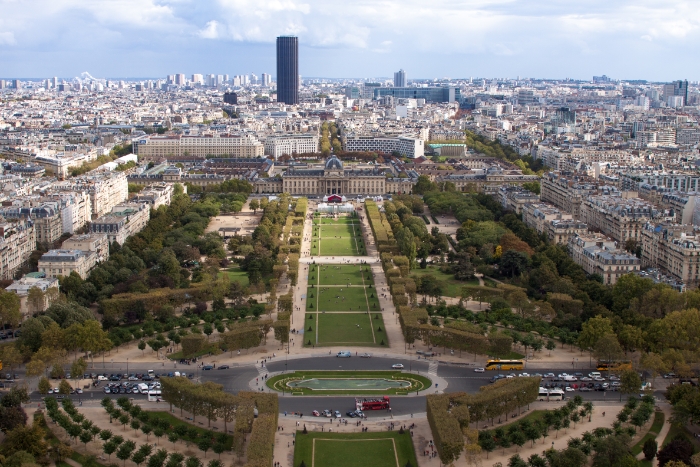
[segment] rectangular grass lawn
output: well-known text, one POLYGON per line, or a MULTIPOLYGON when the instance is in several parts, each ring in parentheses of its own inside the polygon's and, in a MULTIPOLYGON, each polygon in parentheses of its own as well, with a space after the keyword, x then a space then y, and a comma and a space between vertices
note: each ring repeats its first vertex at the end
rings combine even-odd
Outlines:
POLYGON ((320 256, 358 256, 358 245, 353 237, 346 237, 344 238, 325 238, 320 240, 318 244, 319 249, 317 254, 320 256))
POLYGON ((297 431, 294 458, 294 466, 300 465, 302 461, 309 467, 402 467, 409 463, 414 466, 418 466, 411 438, 409 433, 399 434, 398 431, 384 432, 350 433, 338 433, 312 432, 305 435, 302 431, 297 431))
MULTIPOLYGON (((374 344, 374 340, 372 330, 373 321, 380 321, 378 320, 370 320, 369 316, 365 313, 317 313, 318 339, 318 345, 331 344, 355 343, 374 344)), ((310 325, 306 325, 305 335, 309 334, 308 329, 310 325)), ((377 343, 382 342, 379 339, 377 343)), ((315 335, 315 332, 310 333, 315 335)))
POLYGON ((368 305, 364 287, 349 287, 344 286, 338 287, 324 287, 307 288, 307 303, 313 303, 313 308, 306 307, 308 311, 368 311, 368 305))
POLYGON ((238 281, 241 285, 241 286, 245 287, 249 285, 249 279, 246 271, 241 270, 240 267, 233 267, 226 270, 219 271, 218 276, 221 277, 225 274, 227 274, 230 282, 238 281))
POLYGON ((327 265, 312 265, 309 274, 309 282, 322 285, 346 285, 349 283, 352 285, 366 285, 373 284, 372 274, 368 265, 341 265, 329 264, 327 265))
POLYGON ((455 298, 460 296, 461 288, 466 285, 479 285, 478 279, 475 279, 467 281, 460 281, 455 279, 453 274, 444 273, 437 267, 433 266, 429 266, 425 269, 418 268, 411 270, 411 275, 415 275, 421 277, 427 275, 432 275, 440 282, 443 287, 442 295, 455 298))

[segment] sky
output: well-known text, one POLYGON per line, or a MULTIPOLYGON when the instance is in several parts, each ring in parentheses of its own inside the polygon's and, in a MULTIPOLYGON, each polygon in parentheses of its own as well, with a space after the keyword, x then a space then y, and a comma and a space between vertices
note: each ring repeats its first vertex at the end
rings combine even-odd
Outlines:
POLYGON ((669 81, 677 79, 700 80, 700 14, 699 1, 655 0, 275 0, 0 0, 0 78, 75 77, 86 71, 98 78, 157 78, 176 73, 255 74, 269 73, 275 76, 275 37, 286 34, 298 35, 300 44, 300 72, 303 77, 354 78, 391 77, 400 67, 407 71, 407 78, 566 78, 590 80, 592 76, 605 74, 613 78, 669 81))

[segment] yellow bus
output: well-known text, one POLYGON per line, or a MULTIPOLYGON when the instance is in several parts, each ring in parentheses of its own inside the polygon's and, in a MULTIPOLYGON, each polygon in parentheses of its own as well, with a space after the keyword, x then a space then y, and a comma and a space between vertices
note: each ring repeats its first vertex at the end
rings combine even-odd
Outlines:
POLYGON ((631 361, 627 361, 623 360, 619 361, 614 361, 600 360, 597 362, 596 369, 599 371, 617 371, 630 370, 632 369, 632 365, 631 361))
POLYGON ((495 359, 491 360, 487 360, 485 370, 524 370, 524 364, 523 360, 506 360, 495 359))

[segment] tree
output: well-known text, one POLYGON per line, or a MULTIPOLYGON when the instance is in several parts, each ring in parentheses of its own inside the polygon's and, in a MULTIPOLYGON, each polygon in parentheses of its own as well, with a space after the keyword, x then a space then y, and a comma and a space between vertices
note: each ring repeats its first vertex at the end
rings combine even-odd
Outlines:
POLYGON ((141 350, 142 350, 142 355, 144 355, 144 351, 146 347, 146 343, 144 340, 140 340, 138 344, 138 349, 141 350))
POLYGON ((548 340, 545 346, 545 347, 549 352, 550 357, 551 355, 551 351, 555 349, 556 347, 556 343, 552 340, 548 340))
POLYGON ((47 394, 51 386, 49 380, 44 376, 42 376, 39 381, 38 384, 38 389, 41 394, 47 394))
POLYGON ((644 442, 642 451, 643 451, 646 460, 650 461, 657 455, 658 445, 655 439, 649 438, 644 442))
POLYGON ((515 430, 509 434, 509 439, 512 444, 515 444, 519 448, 523 446, 527 440, 525 435, 519 430, 515 430))
POLYGON ((135 443, 129 440, 124 442, 118 449, 116 453, 117 458, 124 461, 124 466, 126 461, 131 457, 132 453, 135 449, 135 443))
POLYGON ((178 452, 172 452, 169 456, 166 465, 166 467, 181 467, 185 456, 178 452))
POLYGON ((15 293, 2 290, 0 293, 0 320, 2 320, 4 330, 5 324, 9 324, 12 328, 17 328, 22 319, 20 300, 19 296, 15 293))
POLYGON ((185 463, 185 467, 202 467, 201 461, 196 457, 195 456, 191 456, 186 459, 185 463))
POLYGON ((146 459, 146 456, 140 449, 132 454, 131 459, 134 463, 138 466, 143 463, 146 459))
POLYGON ((85 430, 80 433, 79 438, 84 444, 86 448, 87 443, 91 441, 92 439, 92 435, 89 431, 85 430))
POLYGON ((6 433, 18 427, 23 427, 27 421, 27 416, 23 408, 19 406, 0 407, 0 431, 6 433))
POLYGON ((642 383, 641 378, 637 372, 633 370, 626 370, 621 373, 620 378, 620 386, 619 390, 621 394, 620 399, 621 400, 623 394, 630 395, 640 393, 642 383))
POLYGON ((110 441, 103 444, 103 452, 108 455, 108 456, 111 461, 111 455, 116 451, 118 446, 116 442, 112 441, 110 441))
POLYGON ((212 445, 212 444, 211 440, 207 438, 202 438, 197 444, 199 449, 204 452, 206 459, 206 454, 209 449, 211 449, 212 445))
POLYGON ((149 438, 149 436, 152 431, 153 430, 151 426, 147 424, 143 424, 141 427, 141 431, 147 436, 147 442, 149 438))
POLYGON ((657 458, 659 467, 664 467, 668 462, 675 461, 679 461, 684 463, 687 465, 691 465, 691 461, 690 459, 693 454, 693 447, 691 443, 682 436, 677 436, 672 440, 657 453, 657 458))
POLYGON ((71 369, 71 375, 73 379, 81 379, 84 374, 87 368, 87 364, 81 357, 72 364, 71 369))
POLYGON ((249 208, 253 210, 255 214, 258 209, 260 209, 260 204, 258 200, 256 199, 252 199, 249 204, 249 208))
POLYGON ((597 359, 611 362, 620 358, 623 356, 623 351, 615 334, 613 333, 608 333, 599 338, 595 344, 593 354, 597 359))
POLYGON ((35 314, 43 311, 45 304, 45 296, 43 291, 38 287, 34 286, 28 290, 27 299, 27 304, 29 309, 32 314, 35 314))
POLYGON ((610 319, 598 315, 582 324, 582 329, 578 339, 579 346, 583 349, 593 349, 596 345, 599 339, 606 335, 614 333, 610 319))
POLYGON ((72 389, 72 388, 66 379, 61 380, 61 381, 59 385, 59 393, 65 395, 69 395, 72 389))
POLYGON ((226 451, 226 446, 224 443, 216 442, 213 447, 213 451, 219 456, 219 460, 221 454, 226 451))
POLYGON ((159 427, 157 428, 155 428, 153 432, 154 435, 157 439, 158 444, 159 444, 159 440, 163 435, 164 437, 165 432, 166 431, 159 427))
POLYGON ((126 426, 129 423, 130 419, 129 415, 127 414, 121 414, 118 419, 120 424, 122 424, 124 431, 126 426))

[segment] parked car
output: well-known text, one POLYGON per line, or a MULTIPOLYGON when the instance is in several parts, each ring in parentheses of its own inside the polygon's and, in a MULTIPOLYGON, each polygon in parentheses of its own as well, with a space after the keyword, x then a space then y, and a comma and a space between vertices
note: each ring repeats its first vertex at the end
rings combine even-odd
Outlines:
POLYGON ((334 415, 336 418, 340 418, 341 417, 341 413, 337 410, 335 410, 334 415))
POLYGON ((404 365, 399 363, 395 364, 393 364, 392 367, 394 369, 403 369, 404 367, 404 365))
POLYGON ((670 372, 668 373, 663 375, 663 378, 667 379, 671 379, 676 378, 676 374, 672 372, 670 372))
POLYGON ((372 356, 372 354, 370 353, 364 353, 360 356, 363 358, 371 358, 372 356))
POLYGON ((106 394, 110 394, 112 391, 109 386, 108 388, 107 386, 103 388, 103 392, 106 394))
POLYGON ((543 376, 546 378, 554 378, 555 376, 555 374, 550 372, 551 373, 547 373, 543 376))
POLYGON ((317 417, 321 415, 320 414, 319 411, 315 410, 313 410, 312 413, 312 415, 317 417))
POLYGON ((213 366, 211 365, 206 365, 202 367, 202 370, 212 370, 213 368, 213 366))
POLYGON ((331 411, 327 409, 325 411, 324 409, 322 413, 324 417, 331 418, 333 415, 331 411))
POLYGON ((358 417, 355 411, 353 410, 349 410, 351 411, 346 412, 346 415, 352 418, 358 417))
POLYGON ((217 368, 220 370, 228 369, 231 367, 228 365, 221 365, 221 366, 217 368))

